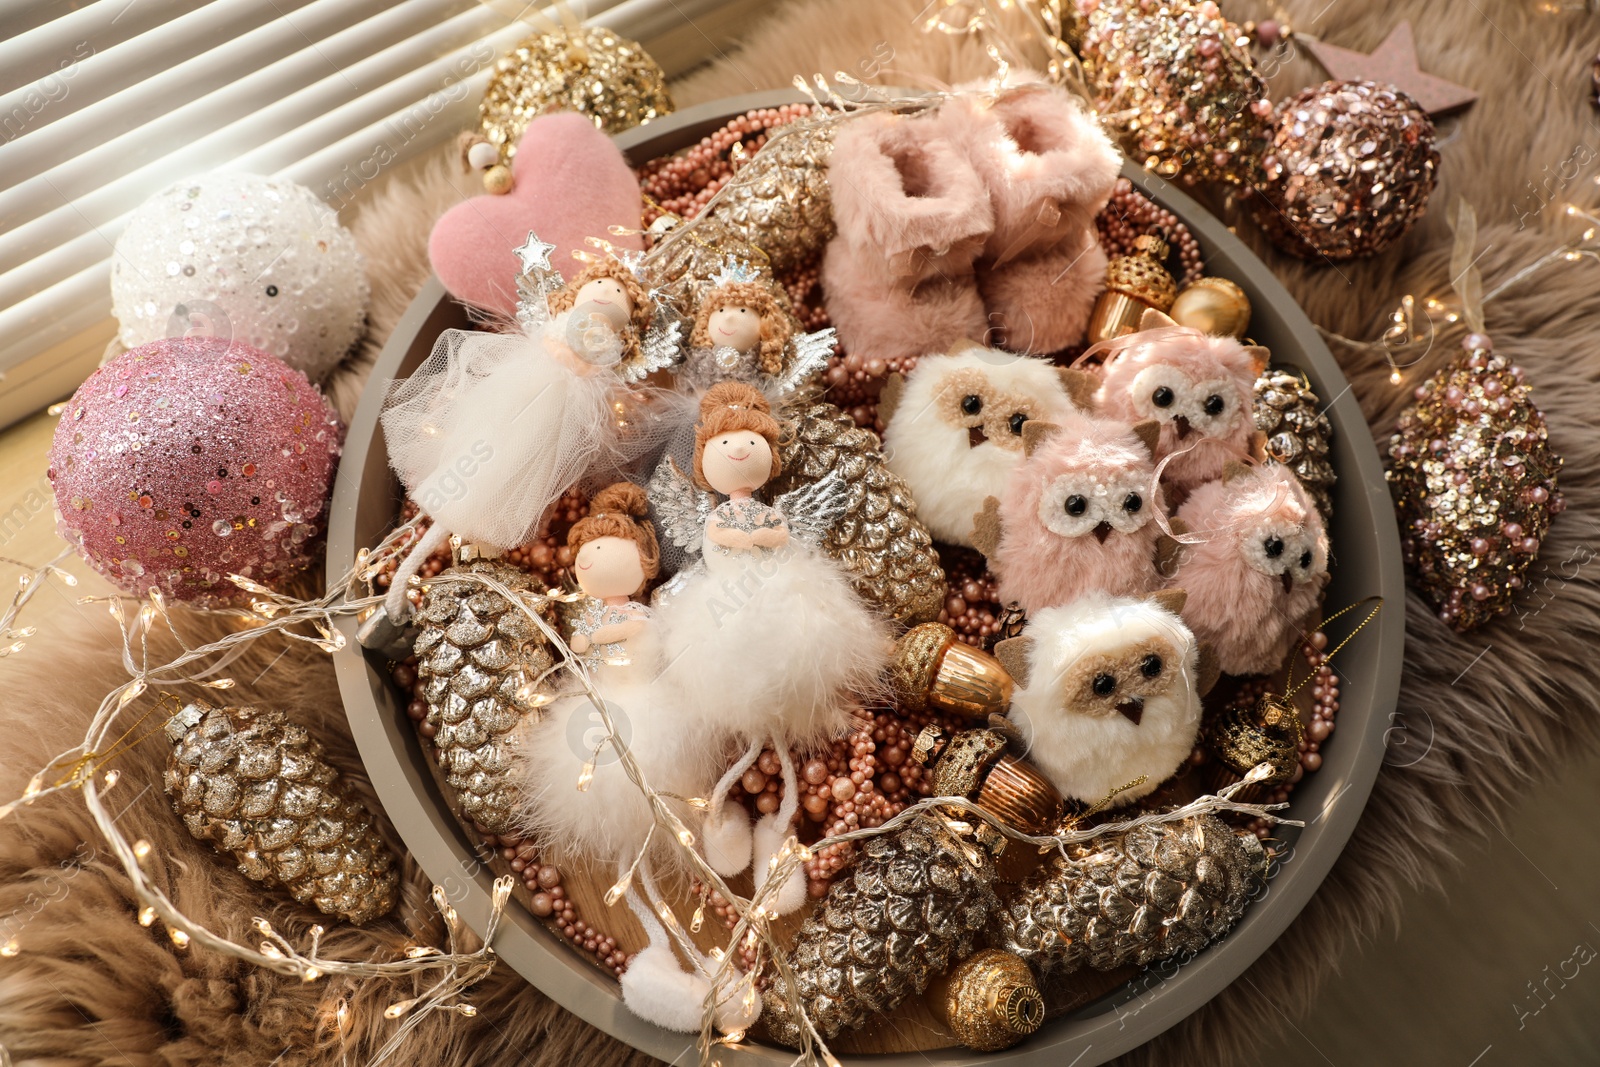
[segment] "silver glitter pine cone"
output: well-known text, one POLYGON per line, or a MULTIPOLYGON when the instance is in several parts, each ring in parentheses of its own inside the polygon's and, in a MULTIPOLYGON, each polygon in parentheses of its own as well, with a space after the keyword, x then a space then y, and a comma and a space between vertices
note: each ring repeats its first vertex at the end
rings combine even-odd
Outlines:
POLYGON ((1254 418, 1256 428, 1264 434, 1266 461, 1288 467, 1314 501, 1325 523, 1331 522, 1332 510, 1331 490, 1338 478, 1329 459, 1332 431, 1331 421, 1323 411, 1324 405, 1302 375, 1282 368, 1269 368, 1255 383, 1254 418))
POLYGON ((880 439, 831 404, 816 401, 790 416, 780 451, 783 470, 771 489, 777 495, 837 471, 850 486, 849 512, 833 525, 822 547, 845 568, 860 596, 890 619, 908 625, 936 618, 946 598, 946 578, 929 534, 916 515, 915 503, 906 485, 883 462, 880 439))
POLYGON ((1068 848, 1070 860, 1057 855, 1008 893, 996 915, 993 943, 1030 963, 1041 974, 1063 973, 1087 966, 1099 970, 1145 965, 1185 951, 1196 952, 1226 932, 1240 917, 1265 877, 1267 857, 1255 835, 1236 831, 1210 815, 1200 815, 1174 823, 1149 825, 1068 848))
MULTIPOLYGON (((991 887, 996 873, 990 851, 957 835, 942 819, 925 817, 892 834, 867 838, 850 870, 834 882, 819 908, 805 920, 789 953, 799 1000, 815 1029, 827 1040, 924 991, 931 979, 971 953, 998 903, 991 887)), ((791 1010, 789 982, 776 971, 764 996, 763 1022, 771 1039, 791 1047, 800 1047, 800 1023, 791 1010)))
POLYGON ((1544 416, 1535 405, 1521 369, 1483 347, 1456 358, 1416 390, 1414 404, 1402 413, 1390 443, 1387 475, 1399 520, 1402 552, 1414 586, 1446 622, 1462 633, 1511 611, 1555 515, 1565 507, 1555 482, 1563 461, 1550 447, 1544 416))
POLYGON ((726 193, 709 208, 709 217, 719 223, 728 233, 763 250, 773 271, 782 272, 798 266, 819 252, 835 233, 828 180, 828 169, 836 126, 805 118, 777 129, 766 144, 741 166, 737 166, 726 193))
MULTIPOLYGON (((475 583, 447 581, 453 573, 486 573, 516 592, 542 597, 545 591, 529 574, 501 561, 480 559, 449 568, 430 582, 416 617, 420 632, 414 646, 422 695, 429 708, 423 722, 434 730, 432 741, 448 784, 454 789, 463 814, 492 835, 512 830, 515 795, 506 777, 513 758, 512 731, 541 701, 530 684, 555 663, 546 638, 523 611, 500 594, 475 583)), ((537 609, 548 624, 555 625, 547 601, 537 609)))
POLYGON ((277 710, 252 707, 212 707, 196 701, 170 717, 164 729, 172 747, 163 782, 175 808, 191 835, 235 856, 240 873, 269 887, 283 886, 296 901, 359 925, 392 912, 398 898, 397 864, 356 791, 324 758, 321 744, 277 710))
POLYGON ((1434 146, 1435 127, 1425 111, 1396 87, 1363 81, 1330 81, 1306 90, 1280 105, 1276 128, 1262 158, 1251 201, 1254 220, 1278 248, 1302 259, 1338 262, 1376 254, 1404 235, 1423 214, 1437 181, 1439 155, 1434 146))

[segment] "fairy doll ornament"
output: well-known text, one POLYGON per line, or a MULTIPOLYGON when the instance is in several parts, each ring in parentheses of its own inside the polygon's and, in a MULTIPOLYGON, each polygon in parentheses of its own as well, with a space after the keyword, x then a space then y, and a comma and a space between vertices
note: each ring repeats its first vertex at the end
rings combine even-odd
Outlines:
POLYGON ((593 262, 563 287, 548 263, 548 248, 530 234, 528 247, 543 250, 520 279, 519 333, 445 330, 428 359, 411 377, 392 383, 381 419, 391 464, 409 494, 433 523, 398 566, 384 609, 396 624, 409 612, 405 589, 426 558, 455 535, 493 554, 532 540, 547 509, 566 490, 586 478, 616 474, 661 445, 666 432, 651 415, 650 391, 628 384, 644 377, 653 358, 675 352, 679 323, 654 324, 653 301, 624 261, 610 257, 593 262))
MULTIPOLYGON (((711 752, 735 760, 711 789, 703 836, 707 861, 722 874, 737 874, 755 860, 756 886, 760 890, 798 812, 799 790, 792 752, 814 750, 848 731, 856 697, 873 689, 891 648, 884 623, 857 598, 844 574, 815 546, 848 502, 848 486, 835 474, 765 504, 755 494, 780 472, 780 426, 761 391, 750 385, 727 381, 711 387, 700 402, 692 482, 668 459, 651 481, 651 499, 670 539, 693 558, 658 605, 664 667, 659 683, 671 689, 689 728, 711 752), (784 790, 780 808, 752 826, 742 806, 727 803, 730 788, 770 745, 780 760, 784 790)), ((803 873, 797 866, 767 905, 782 913, 800 906, 806 893, 803 873)))
POLYGON ((680 384, 701 392, 722 381, 736 381, 758 387, 772 402, 783 398, 822 371, 834 349, 834 328, 800 333, 780 291, 761 280, 758 272, 743 261, 729 257, 697 301, 687 356, 676 372, 680 384))
MULTIPOLYGON (((666 802, 682 824, 694 822, 694 811, 679 799, 703 788, 703 758, 691 758, 699 744, 653 682, 660 663, 650 609, 635 600, 659 570, 659 549, 642 487, 620 482, 594 494, 588 516, 572 526, 567 543, 575 551, 574 574, 584 595, 566 622, 567 643, 607 712, 603 716, 587 690, 555 700, 545 715, 521 728, 513 773, 519 791, 519 827, 557 856, 582 859, 615 870, 621 890, 607 897, 608 906, 624 898, 648 936, 648 945, 633 957, 621 981, 625 1004, 643 1018, 677 1032, 696 1032, 718 963, 685 939, 678 942, 687 966, 674 951, 674 937, 656 916, 664 901, 655 883, 658 870, 682 867, 673 834, 659 828, 645 793, 627 776, 612 731, 632 755, 644 780, 655 791, 671 796, 666 802)), ((724 1031, 747 1028, 759 1016, 759 1004, 745 1005, 745 990, 736 982, 717 989, 715 1017, 724 1031)))

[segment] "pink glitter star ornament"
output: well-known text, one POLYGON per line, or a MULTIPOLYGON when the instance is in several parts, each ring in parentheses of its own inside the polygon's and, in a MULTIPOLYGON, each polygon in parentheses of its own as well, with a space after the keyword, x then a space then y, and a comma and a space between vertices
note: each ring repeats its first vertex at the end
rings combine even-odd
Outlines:
POLYGON ((52 445, 49 474, 55 489, 60 532, 98 572, 125 591, 140 597, 157 588, 167 597, 210 607, 249 599, 227 576, 234 573, 274 587, 308 566, 325 521, 328 497, 345 429, 330 404, 303 374, 274 357, 239 343, 200 337, 161 339, 123 353, 85 380, 63 411, 52 445))

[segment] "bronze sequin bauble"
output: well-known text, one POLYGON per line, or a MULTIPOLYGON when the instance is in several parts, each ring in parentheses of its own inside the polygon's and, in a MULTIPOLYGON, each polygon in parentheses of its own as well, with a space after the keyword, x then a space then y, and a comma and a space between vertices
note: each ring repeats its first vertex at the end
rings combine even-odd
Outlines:
MULTIPOLYGON (((448 569, 430 582, 416 617, 421 630, 414 646, 421 693, 429 708, 422 725, 434 731, 432 739, 441 768, 465 815, 491 834, 511 831, 515 797, 506 776, 512 761, 514 727, 544 699, 530 685, 555 663, 545 636, 523 611, 500 594, 473 582, 448 580, 454 572, 485 573, 520 594, 543 595, 545 588, 524 571, 497 560, 477 560, 448 569)), ((548 624, 555 625, 547 601, 537 609, 548 624)))
POLYGON ((888 618, 907 625, 937 617, 947 593, 945 576, 928 532, 916 516, 915 503, 906 485, 884 464, 879 437, 831 404, 818 401, 785 420, 785 434, 780 449, 783 473, 772 483, 772 493, 779 494, 838 472, 849 488, 848 512, 832 525, 821 547, 844 567, 859 595, 888 618))
POLYGON ((1031 969, 1018 956, 996 949, 982 949, 960 962, 945 975, 934 981, 928 1002, 935 1016, 948 1026, 961 1044, 977 1051, 997 1051, 1010 1047, 1037 1030, 1043 1021, 1046 1007, 1031 969))
POLYGON ((503 163, 510 163, 529 121, 551 111, 575 111, 590 117, 599 129, 614 135, 674 111, 663 71, 640 45, 605 28, 593 27, 574 32, 554 31, 535 33, 498 60, 480 103, 480 129, 485 138, 499 149, 503 163))
POLYGON ((1275 130, 1262 162, 1252 201, 1253 217, 1277 248, 1303 259, 1338 261, 1373 255, 1406 233, 1424 212, 1436 182, 1439 162, 1432 119, 1413 101, 1394 87, 1360 81, 1332 81, 1306 90, 1281 105, 1275 130))
POLYGON ((774 131, 768 143, 741 165, 735 159, 734 174, 727 191, 707 212, 734 236, 763 250, 773 271, 782 272, 798 266, 819 252, 835 233, 828 176, 835 126, 814 119, 798 121, 774 131))
POLYGON ((1076 28, 1094 110, 1118 124, 1117 130, 1131 157, 1159 175, 1195 181, 1220 180, 1239 185, 1250 183, 1267 140, 1271 108, 1264 85, 1238 26, 1226 21, 1213 1, 1160 3, 1149 0, 1078 0, 1076 28))
POLYGON ((1414 404, 1402 413, 1390 444, 1388 477, 1399 520, 1403 552, 1414 586, 1447 623, 1463 633, 1513 609, 1513 602, 1549 528, 1551 517, 1564 507, 1555 485, 1562 461, 1550 448, 1544 416, 1534 404, 1520 368, 1486 350, 1487 339, 1477 338, 1478 347, 1446 366, 1416 390, 1414 404))
POLYGON ((1267 858, 1258 840, 1206 814, 1177 822, 1148 825, 1067 848, 1069 859, 1056 855, 1006 895, 996 920, 995 944, 1019 956, 1043 975, 1073 971, 1085 966, 1100 970, 1146 965, 1185 952, 1196 952, 1226 932, 1237 921, 1264 880, 1267 858))
POLYGON ((1325 524, 1332 519, 1331 491, 1338 478, 1329 459, 1332 425, 1324 410, 1325 406, 1302 375, 1280 368, 1270 368, 1256 380, 1254 395, 1254 418, 1256 427, 1265 437, 1264 449, 1266 462, 1288 466, 1315 502, 1325 524))
POLYGON ((312 904, 324 912, 358 924, 389 914, 398 899, 397 863, 354 788, 324 758, 321 747, 303 727, 289 722, 280 711, 250 707, 214 708, 199 702, 187 705, 169 719, 164 730, 173 747, 164 778, 165 788, 190 834, 236 856, 241 874, 270 887, 283 885, 297 902, 312 904))

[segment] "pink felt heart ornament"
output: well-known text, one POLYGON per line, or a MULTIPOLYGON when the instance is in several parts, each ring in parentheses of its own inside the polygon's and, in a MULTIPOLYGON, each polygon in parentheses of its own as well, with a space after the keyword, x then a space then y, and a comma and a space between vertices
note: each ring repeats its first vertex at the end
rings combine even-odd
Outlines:
POLYGON ((514 186, 507 195, 479 195, 456 205, 438 219, 429 238, 429 254, 433 269, 451 295, 468 305, 509 316, 516 311, 516 281, 521 269, 515 249, 524 243, 530 230, 557 247, 550 255, 550 263, 570 279, 583 265, 572 257, 573 250, 595 251, 584 240, 590 237, 603 238, 620 250, 643 250, 642 238, 636 233, 613 237, 609 229, 616 224, 637 232, 641 228, 642 202, 638 182, 624 157, 608 137, 581 114, 562 112, 539 117, 528 125, 512 164, 514 186))

